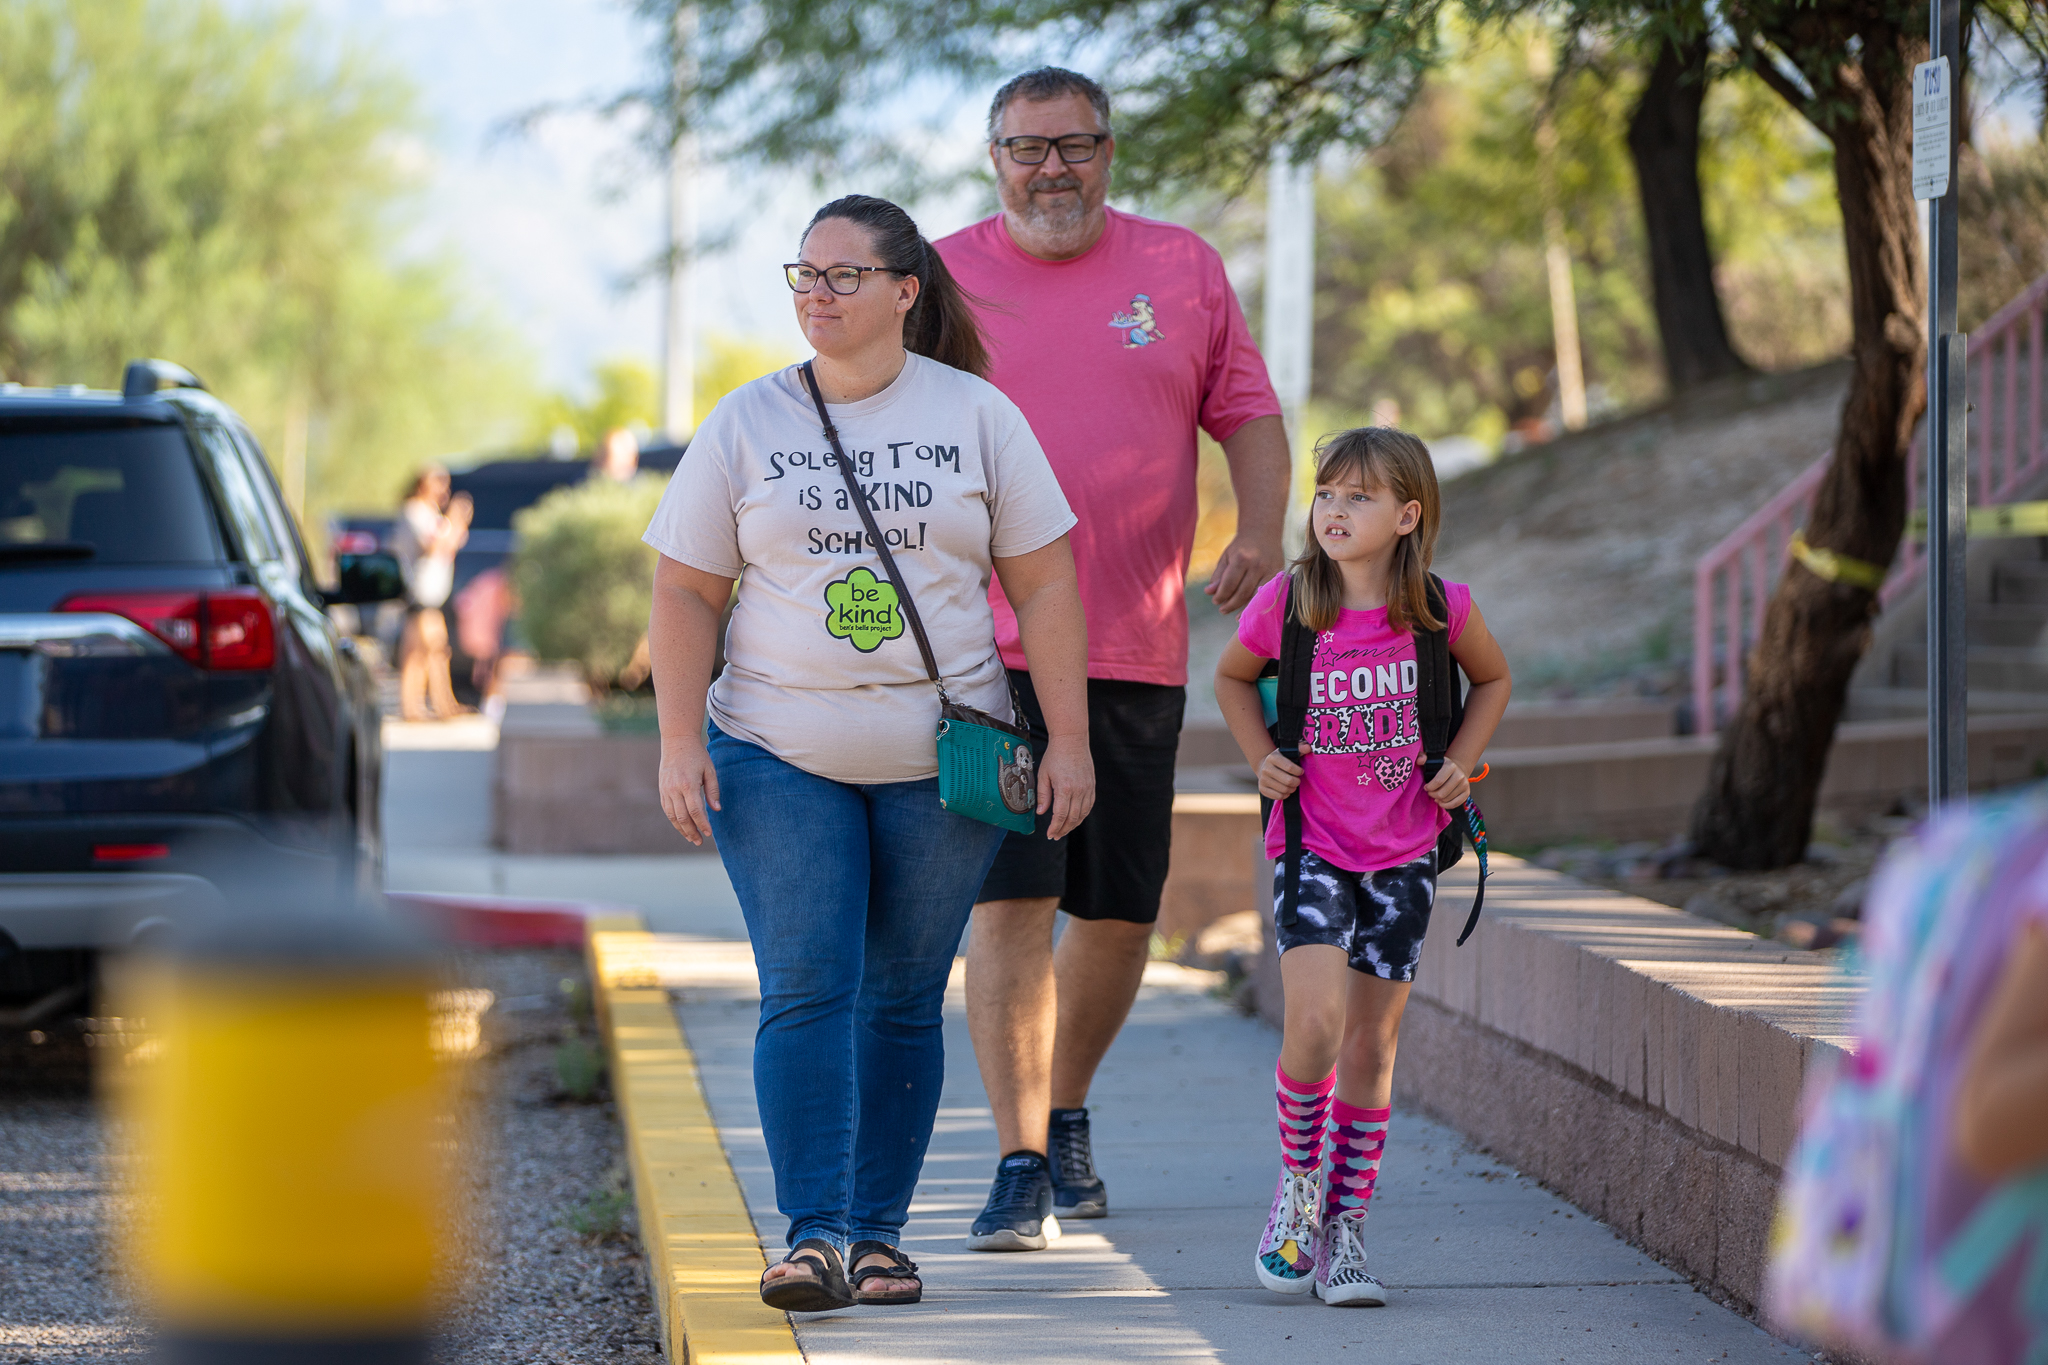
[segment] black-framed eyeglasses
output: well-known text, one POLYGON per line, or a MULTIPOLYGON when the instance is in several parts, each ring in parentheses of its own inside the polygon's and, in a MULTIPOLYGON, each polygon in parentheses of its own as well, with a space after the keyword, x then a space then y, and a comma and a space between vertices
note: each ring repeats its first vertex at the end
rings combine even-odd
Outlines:
POLYGON ((822 269, 803 263, 788 263, 783 266, 788 285, 797 294, 813 293, 818 278, 823 275, 831 292, 837 295, 850 295, 858 291, 863 273, 899 273, 887 267, 837 266, 822 269))
POLYGON ((1034 136, 1016 136, 994 140, 994 146, 1007 149, 1012 159, 1019 164, 1036 165, 1044 163, 1051 149, 1057 147, 1060 159, 1065 164, 1080 164, 1093 160, 1100 144, 1113 136, 1105 133, 1066 134, 1056 139, 1034 136))

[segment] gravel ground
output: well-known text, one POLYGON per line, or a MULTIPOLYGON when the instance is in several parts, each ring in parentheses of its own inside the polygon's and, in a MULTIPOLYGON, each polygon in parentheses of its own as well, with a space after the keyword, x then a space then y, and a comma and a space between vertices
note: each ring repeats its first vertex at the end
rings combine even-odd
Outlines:
MULTIPOLYGON (((442 1365, 520 1362, 659 1361, 658 1328, 635 1235, 615 1108, 592 1063, 597 1051, 580 956, 572 953, 523 951, 474 955, 463 962, 465 984, 493 991, 497 1003, 482 1020, 482 1052, 469 1068, 468 1147, 459 1252, 450 1270, 453 1290, 437 1360, 442 1365), (580 1099, 565 1093, 565 1078, 586 1089, 580 1099)), ((0 1365, 141 1360, 145 1342, 109 1252, 122 1208, 106 1131, 91 1097, 80 1028, 75 1022, 48 1030, 42 1044, 0 1038, 0 1365)))

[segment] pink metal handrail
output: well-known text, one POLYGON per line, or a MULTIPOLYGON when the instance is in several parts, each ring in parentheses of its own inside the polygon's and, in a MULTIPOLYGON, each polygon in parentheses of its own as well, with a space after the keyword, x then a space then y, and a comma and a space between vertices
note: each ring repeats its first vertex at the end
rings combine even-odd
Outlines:
MULTIPOLYGON (((1695 567, 1694 604, 1693 712, 1696 733, 1711 734, 1740 700, 1749 649, 1760 635, 1768 598, 1794 532, 1803 527, 1830 457, 1824 455, 1700 558, 1695 567)), ((1991 507, 2023 495, 2048 467, 2048 441, 2044 441, 2044 312, 2048 312, 2048 276, 2044 274, 1970 337, 1967 360, 1978 391, 1968 416, 1968 452, 1975 471, 1975 504, 1991 507)), ((1905 538, 1879 596, 1887 608, 1921 581, 1925 558, 1924 539, 1905 538)), ((1909 479, 1909 508, 1916 512, 1922 504, 1925 466, 1916 458, 1909 479)))

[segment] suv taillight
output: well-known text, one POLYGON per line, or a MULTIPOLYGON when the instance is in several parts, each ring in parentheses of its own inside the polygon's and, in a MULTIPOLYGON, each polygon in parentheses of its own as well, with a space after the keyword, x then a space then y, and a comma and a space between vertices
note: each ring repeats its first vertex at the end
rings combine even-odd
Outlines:
POLYGON ((66 599, 57 609, 66 612, 100 612, 121 616, 143 627, 188 661, 212 670, 254 670, 272 667, 275 656, 275 630, 271 609, 266 599, 255 589, 242 588, 208 592, 148 592, 83 594, 66 599))

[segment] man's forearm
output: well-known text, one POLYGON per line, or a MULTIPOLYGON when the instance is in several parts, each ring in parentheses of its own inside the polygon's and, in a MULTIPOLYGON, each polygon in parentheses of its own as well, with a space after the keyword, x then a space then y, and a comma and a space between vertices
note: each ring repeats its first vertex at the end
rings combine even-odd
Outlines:
POLYGON ((1050 736, 1088 734, 1086 627, 1079 600, 1070 581, 1046 585, 1013 606, 1032 682, 1050 736))
POLYGON ((1228 463, 1237 509, 1237 538, 1277 547, 1281 541, 1292 482, 1292 460, 1282 419, 1278 415, 1252 419, 1221 443, 1228 463))

